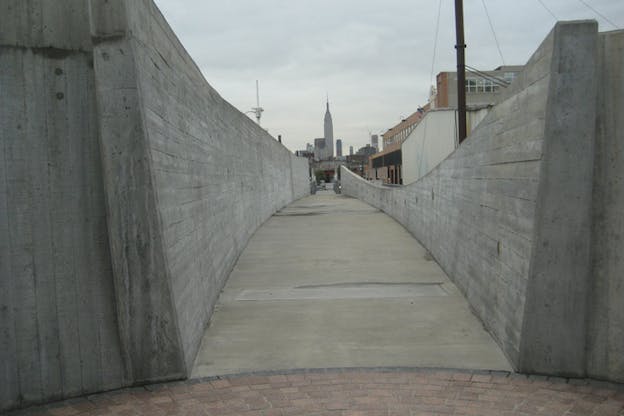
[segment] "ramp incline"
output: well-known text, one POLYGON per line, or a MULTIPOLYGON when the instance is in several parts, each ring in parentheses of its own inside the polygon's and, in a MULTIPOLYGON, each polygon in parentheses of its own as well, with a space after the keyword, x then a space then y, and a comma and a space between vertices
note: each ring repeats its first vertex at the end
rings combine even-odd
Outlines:
POLYGON ((191 377, 199 377, 265 370, 305 368, 403 366, 509 370, 509 365, 502 353, 470 310, 466 301, 423 247, 399 224, 382 212, 358 200, 321 191, 317 195, 304 198, 279 211, 257 231, 239 259, 219 299, 210 325, 206 332, 191 377))

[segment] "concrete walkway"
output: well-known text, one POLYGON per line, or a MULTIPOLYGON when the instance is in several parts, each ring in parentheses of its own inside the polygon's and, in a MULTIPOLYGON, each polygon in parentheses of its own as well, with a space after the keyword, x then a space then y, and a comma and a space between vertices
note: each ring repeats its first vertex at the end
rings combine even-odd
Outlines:
POLYGON ((295 202, 272 217, 256 232, 237 263, 221 296, 197 357, 192 377, 202 377, 268 370, 361 367, 437 367, 491 370, 510 370, 507 360, 470 310, 467 303, 436 263, 405 229, 385 214, 355 199, 337 195, 328 191, 295 202))

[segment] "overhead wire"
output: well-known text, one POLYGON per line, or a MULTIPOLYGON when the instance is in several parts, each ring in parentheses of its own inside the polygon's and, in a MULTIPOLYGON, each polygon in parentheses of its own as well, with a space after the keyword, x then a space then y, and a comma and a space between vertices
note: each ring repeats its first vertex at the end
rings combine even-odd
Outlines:
MULTIPOLYGON (((430 75, 430 84, 433 84, 433 77, 439 34, 440 20, 442 4, 442 0, 439 0, 437 13, 434 46, 430 75)), ((421 147, 420 158, 418 170, 419 174, 421 173, 424 155, 424 146, 427 139, 427 120, 424 120, 423 130, 423 139, 421 147)), ((423 122, 423 118, 427 117, 427 113, 420 119, 419 123, 423 122)), ((430 104, 433 105, 433 103, 430 104)))
POLYGON ((551 9, 547 7, 545 3, 541 0, 537 0, 548 13, 557 21, 559 20, 555 14, 553 13, 551 9))
POLYGON ((619 27, 609 19, 587 3, 583 0, 577 0, 584 5, 589 9, 595 13, 597 15, 613 26, 614 28, 619 29, 619 27))
POLYGON ((433 51, 431 68, 430 77, 430 83, 433 83, 433 78, 434 68, 437 51, 437 47, 439 34, 440 18, 441 12, 442 0, 439 0, 437 15, 436 24, 434 43, 433 51))
POLYGON ((487 79, 498 85, 503 87, 507 87, 510 83, 507 81, 501 78, 491 75, 472 67, 468 65, 465 65, 466 69, 470 72, 478 75, 482 77, 483 78, 487 79))
POLYGON ((482 0, 482 2, 489 24, 500 56, 502 61, 503 65, 505 65, 505 61, 501 50, 499 42, 497 38, 496 33, 489 14, 485 1, 486 0, 482 0))

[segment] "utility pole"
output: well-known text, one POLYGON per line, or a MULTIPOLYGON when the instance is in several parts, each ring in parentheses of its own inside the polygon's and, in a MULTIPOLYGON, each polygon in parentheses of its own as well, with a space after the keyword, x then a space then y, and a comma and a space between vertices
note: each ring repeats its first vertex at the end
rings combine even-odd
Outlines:
POLYGON ((465 48, 463 16, 463 0, 455 0, 456 39, 457 67, 457 86, 458 108, 458 140, 460 144, 463 142, 467 135, 466 118, 466 103, 465 70, 465 48))

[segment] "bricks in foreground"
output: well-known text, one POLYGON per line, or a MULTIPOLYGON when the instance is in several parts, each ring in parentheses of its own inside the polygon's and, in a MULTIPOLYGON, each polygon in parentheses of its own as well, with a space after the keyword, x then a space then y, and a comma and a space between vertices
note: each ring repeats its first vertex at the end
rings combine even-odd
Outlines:
POLYGON ((15 412, 11 415, 248 415, 252 416, 319 415, 353 416, 360 415, 476 415, 482 416, 567 415, 624 416, 624 386, 590 381, 526 376, 501 372, 480 372, 449 370, 411 369, 332 369, 267 373, 262 375, 242 375, 154 385, 99 394, 15 412))

